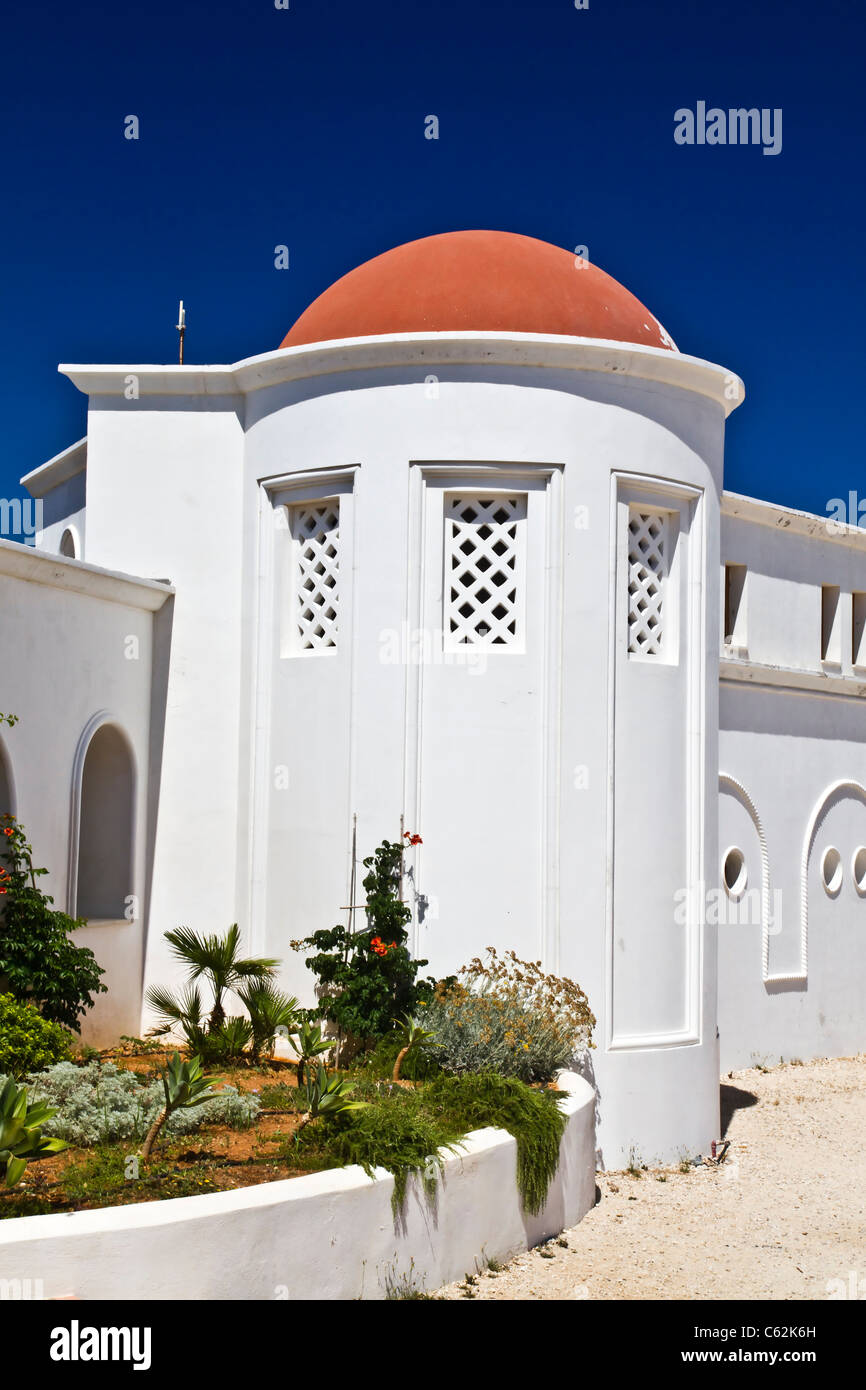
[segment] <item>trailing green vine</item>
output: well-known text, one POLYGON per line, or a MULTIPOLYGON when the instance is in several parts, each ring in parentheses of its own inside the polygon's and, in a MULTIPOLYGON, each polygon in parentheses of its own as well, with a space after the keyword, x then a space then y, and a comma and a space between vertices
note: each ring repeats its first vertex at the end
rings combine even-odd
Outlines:
POLYGON ((531 1088, 514 1077, 505 1077, 494 1074, 470 1074, 461 1076, 442 1076, 425 1086, 425 1104, 440 1108, 464 1131, 490 1126, 506 1129, 517 1142, 517 1183, 526 1213, 536 1215, 543 1209, 549 1188, 558 1168, 560 1143, 568 1120, 559 1107, 563 1094, 550 1090, 531 1088))
POLYGON ((543 1207, 558 1165, 560 1143, 567 1121, 557 1104, 563 1097, 554 1091, 532 1089, 514 1078, 486 1075, 443 1076, 413 1089, 366 1082, 355 1087, 354 1095, 369 1100, 367 1108, 352 1115, 339 1116, 327 1125, 307 1130, 283 1152, 285 1157, 304 1170, 359 1164, 371 1177, 376 1167, 387 1169, 395 1177, 392 1205, 396 1216, 403 1208, 410 1176, 418 1177, 428 1198, 432 1198, 443 1167, 442 1151, 458 1152, 468 1131, 488 1126, 504 1129, 517 1140, 517 1184, 526 1213, 537 1214, 543 1207))

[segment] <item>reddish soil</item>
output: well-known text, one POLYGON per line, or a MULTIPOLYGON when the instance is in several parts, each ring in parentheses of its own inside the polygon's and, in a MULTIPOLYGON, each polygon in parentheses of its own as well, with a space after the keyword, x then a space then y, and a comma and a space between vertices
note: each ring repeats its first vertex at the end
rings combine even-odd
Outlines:
MULTIPOLYGON (((150 1165, 171 1166, 142 1184, 135 1183, 110 1191, 111 1204, 153 1200, 175 1195, 190 1195, 200 1177, 202 1191, 225 1190, 303 1176, 305 1172, 280 1160, 280 1151, 298 1127, 298 1114, 263 1111, 251 1129, 239 1130, 223 1125, 205 1126, 191 1134, 157 1142, 150 1165), (183 1186, 183 1194, 171 1190, 179 1183, 183 1186)), ((59 1154, 29 1164, 22 1184, 5 1200, 16 1206, 18 1197, 38 1198, 60 1212, 73 1207, 62 1186, 64 1174, 70 1166, 85 1163, 93 1151, 73 1146, 59 1154)), ((279 1084, 296 1088, 296 1069, 293 1063, 279 1062, 259 1067, 222 1068, 217 1078, 241 1091, 257 1091, 279 1084)), ((102 1054, 99 1060, 154 1077, 170 1053, 164 1052, 130 1055, 114 1050, 102 1054)), ((95 1192, 93 1201, 77 1200, 73 1209, 81 1210, 108 1205, 105 1186, 95 1192)), ((117 1146, 122 1152, 133 1156, 142 1145, 124 1141, 117 1146)), ((141 1175, 147 1180, 147 1167, 141 1175)))

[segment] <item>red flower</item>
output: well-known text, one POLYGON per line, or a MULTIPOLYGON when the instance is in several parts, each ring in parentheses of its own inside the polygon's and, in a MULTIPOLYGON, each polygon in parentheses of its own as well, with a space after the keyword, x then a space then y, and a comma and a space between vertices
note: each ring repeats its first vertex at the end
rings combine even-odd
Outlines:
POLYGON ((404 832, 404 836, 408 841, 410 846, 414 846, 423 843, 422 839, 420 835, 408 832, 404 832))
POLYGON ((3 829, 5 835, 10 836, 14 833, 11 827, 7 827, 3 829))

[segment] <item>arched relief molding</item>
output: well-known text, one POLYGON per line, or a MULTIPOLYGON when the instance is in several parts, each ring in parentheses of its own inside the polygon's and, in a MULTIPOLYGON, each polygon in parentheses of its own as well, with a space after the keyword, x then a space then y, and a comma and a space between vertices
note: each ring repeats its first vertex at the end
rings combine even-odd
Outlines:
POLYGON ((758 837, 761 860, 761 919, 762 941, 762 980, 764 984, 801 978, 799 976, 783 975, 771 975, 769 971, 770 905, 770 883, 769 856, 766 836, 762 822, 752 798, 742 783, 729 774, 721 773, 719 779, 720 790, 731 794, 743 806, 753 823, 758 837))
POLYGON ((845 797, 858 798, 866 807, 866 787, 855 780, 841 779, 830 784, 815 804, 809 818, 803 843, 801 859, 801 962, 802 976, 797 978, 806 978, 808 959, 808 878, 812 852, 818 832, 832 806, 845 797))

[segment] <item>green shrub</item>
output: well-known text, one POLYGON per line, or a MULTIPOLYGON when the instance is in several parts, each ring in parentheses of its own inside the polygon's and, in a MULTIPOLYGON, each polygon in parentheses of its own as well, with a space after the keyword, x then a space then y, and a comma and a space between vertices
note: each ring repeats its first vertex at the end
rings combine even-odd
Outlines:
POLYGON ((433 1036, 425 1047, 445 1071, 453 1073, 495 1073, 531 1083, 552 1080, 557 1071, 570 1065, 577 1054, 592 1046, 591 1034, 595 1021, 583 991, 570 979, 543 974, 539 963, 520 961, 512 951, 501 960, 493 948, 488 948, 486 962, 475 959, 460 972, 466 983, 442 982, 429 999, 419 1004, 418 1017, 433 1036))
POLYGON ((79 1016, 93 1006, 93 994, 106 991, 101 979, 103 972, 89 948, 75 945, 69 934, 86 923, 81 919, 74 919, 52 907, 53 898, 40 891, 35 881, 48 870, 35 868, 24 830, 8 812, 0 816, 3 858, 0 871, 0 988, 21 1000, 35 1003, 45 1018, 79 1031, 79 1016))
POLYGON ((17 1079, 29 1072, 41 1070, 70 1057, 70 1035, 64 1027, 44 1018, 33 1005, 16 1000, 12 994, 1 994, 0 999, 0 1072, 8 1074, 17 1079))
MULTIPOLYGON (((85 1147, 118 1140, 143 1140, 165 1100, 161 1081, 148 1079, 130 1070, 123 1070, 111 1064, 91 1063, 83 1067, 63 1061, 47 1071, 28 1077, 28 1089, 31 1099, 48 1102, 58 1111, 43 1127, 45 1133, 85 1147)), ((205 1124, 223 1124, 237 1128, 248 1128, 259 1114, 260 1104, 257 1096, 228 1087, 195 1110, 176 1110, 165 1125, 167 1135, 181 1135, 193 1132, 205 1124)))
MULTIPOLYGON (((366 894, 365 927, 358 931, 342 925, 315 933, 301 941, 291 941, 293 949, 314 948, 306 963, 319 982, 321 1003, 310 1015, 328 1021, 341 1040, 362 1046, 390 1033, 399 1016, 415 1010, 419 997, 432 991, 435 981, 417 981, 418 970, 429 962, 411 958, 407 946, 411 910, 401 899, 403 853, 406 847, 400 842, 384 842, 363 863, 368 872, 362 882, 366 894)), ((420 843, 420 836, 403 833, 409 845, 420 843)))

